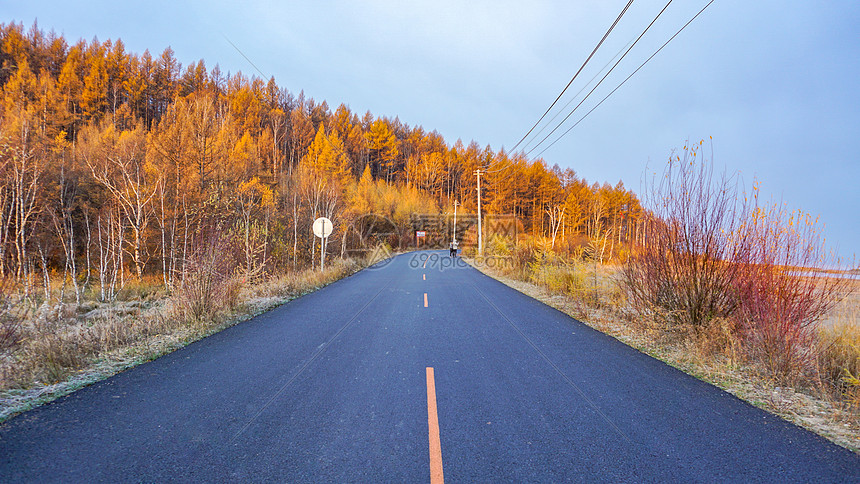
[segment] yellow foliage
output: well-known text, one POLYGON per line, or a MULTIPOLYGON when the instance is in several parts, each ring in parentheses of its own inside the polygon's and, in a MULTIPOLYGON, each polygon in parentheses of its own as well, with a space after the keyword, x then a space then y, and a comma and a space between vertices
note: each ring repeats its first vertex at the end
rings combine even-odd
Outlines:
POLYGON ((233 145, 229 152, 229 161, 230 171, 226 174, 229 176, 234 176, 240 179, 245 178, 256 172, 257 156, 257 152, 256 143, 248 131, 245 131, 241 138, 233 145))
POLYGON ((351 178, 350 163, 343 146, 342 142, 335 132, 327 136, 322 123, 319 128, 312 143, 308 148, 307 154, 302 158, 301 163, 315 172, 326 175, 342 186, 347 185, 351 178))
POLYGON ((245 197, 252 197, 257 198, 260 208, 269 208, 274 207, 275 201, 273 190, 260 182, 258 177, 253 177, 253 178, 240 184, 238 189, 239 193, 245 197))
POLYGON ((381 179, 374 181, 371 175, 370 167, 366 166, 359 182, 352 185, 349 198, 351 209, 356 215, 371 213, 382 215, 391 218, 396 224, 405 224, 412 213, 438 213, 439 209, 435 201, 425 193, 416 188, 403 185, 390 184, 381 179))

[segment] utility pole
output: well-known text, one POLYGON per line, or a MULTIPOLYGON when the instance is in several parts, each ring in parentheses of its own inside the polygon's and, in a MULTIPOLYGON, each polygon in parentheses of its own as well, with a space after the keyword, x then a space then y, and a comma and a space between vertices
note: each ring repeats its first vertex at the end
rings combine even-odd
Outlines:
POLYGON ((454 203, 454 214, 453 235, 453 241, 456 245, 456 228, 457 212, 457 208, 459 204, 459 200, 455 200, 454 203))
POLYGON ((478 255, 482 257, 482 250, 483 246, 482 241, 481 203, 481 185, 480 181, 483 174, 480 169, 476 169, 475 174, 477 177, 477 187, 478 209, 478 255))

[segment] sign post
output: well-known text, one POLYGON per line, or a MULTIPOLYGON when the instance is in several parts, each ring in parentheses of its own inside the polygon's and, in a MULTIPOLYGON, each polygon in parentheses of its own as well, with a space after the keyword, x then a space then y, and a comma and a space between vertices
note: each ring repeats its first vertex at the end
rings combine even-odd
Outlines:
POLYGON ((420 239, 426 237, 426 231, 416 231, 416 247, 420 246, 420 239))
POLYGON ((327 217, 318 217, 313 224, 313 231, 315 235, 321 239, 320 245, 321 247, 321 271, 324 271, 324 265, 326 240, 333 230, 333 223, 327 217))

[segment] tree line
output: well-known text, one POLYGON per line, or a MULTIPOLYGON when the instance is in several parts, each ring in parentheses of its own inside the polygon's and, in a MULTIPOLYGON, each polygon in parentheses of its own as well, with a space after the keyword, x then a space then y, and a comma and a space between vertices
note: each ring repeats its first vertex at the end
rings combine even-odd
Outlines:
MULTIPOLYGON (((342 103, 336 109, 262 79, 207 68, 203 60, 183 67, 169 47, 157 56, 127 52, 121 40, 67 42, 62 36, 13 22, 0 27, 0 275, 20 281, 27 292, 49 294, 51 285, 61 283, 61 297, 80 298, 89 287, 103 300, 110 300, 130 280, 156 276, 169 290, 180 284, 195 253, 214 237, 230 241, 228 256, 246 279, 312 264, 318 251, 310 226, 315 217, 326 216, 336 222, 333 240, 340 240, 352 221, 368 212, 383 215, 406 227, 410 213, 446 213, 457 200, 462 212, 477 212, 477 170, 482 170, 482 210, 486 213, 517 214, 528 234, 544 238, 563 251, 602 243, 601 258, 611 258, 614 248, 635 241, 642 210, 636 196, 622 185, 591 184, 567 169, 458 140, 450 146, 439 133, 392 118, 355 113, 342 103)), ((343 242, 328 245, 332 253, 344 252, 343 242)))

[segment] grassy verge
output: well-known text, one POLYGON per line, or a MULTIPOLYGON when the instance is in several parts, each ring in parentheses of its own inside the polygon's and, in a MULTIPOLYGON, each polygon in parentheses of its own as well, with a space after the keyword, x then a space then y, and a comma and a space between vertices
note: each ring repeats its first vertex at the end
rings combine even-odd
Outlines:
POLYGON ((145 290, 142 283, 132 288, 116 302, 104 303, 88 301, 79 305, 66 303, 45 304, 27 314, 17 329, 19 343, 12 349, 0 353, 0 422, 22 412, 55 399, 129 368, 154 359, 354 273, 367 265, 365 261, 347 260, 333 260, 323 272, 309 269, 284 275, 275 276, 249 284, 227 283, 231 295, 226 303, 212 305, 202 312, 194 307, 193 295, 179 290, 170 297, 157 290, 145 290))
POLYGON ((750 403, 804 427, 856 452, 860 452, 860 327, 857 320, 860 297, 852 296, 842 301, 819 328, 817 376, 789 386, 767 377, 758 363, 746 355, 733 327, 726 321, 710 325, 707 331, 668 327, 657 318, 643 318, 633 311, 618 283, 620 267, 584 262, 549 260, 518 265, 515 254, 512 263, 487 264, 480 260, 468 259, 471 264, 486 274, 579 320, 586 324, 687 373, 717 386, 750 403))

